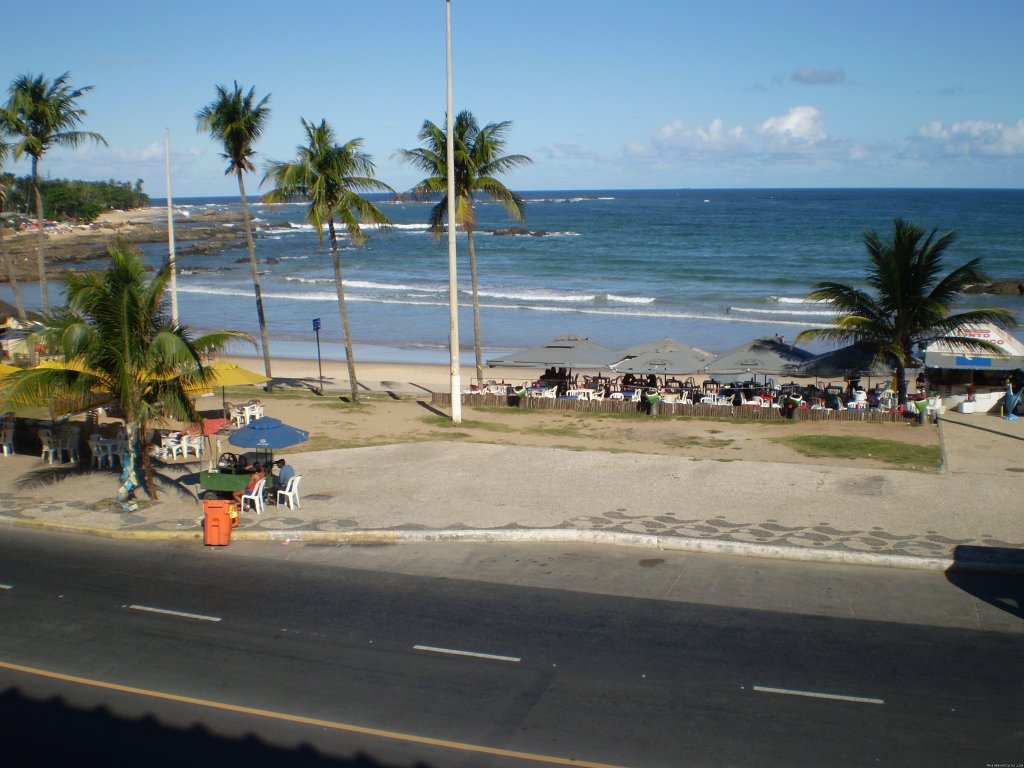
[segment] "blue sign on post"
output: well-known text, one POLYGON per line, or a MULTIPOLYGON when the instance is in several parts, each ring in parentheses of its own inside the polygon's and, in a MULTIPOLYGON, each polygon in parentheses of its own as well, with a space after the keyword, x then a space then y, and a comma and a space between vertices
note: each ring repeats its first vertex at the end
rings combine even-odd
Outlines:
POLYGON ((321 318, 315 318, 312 320, 313 326, 313 330, 318 332, 321 328, 321 318))

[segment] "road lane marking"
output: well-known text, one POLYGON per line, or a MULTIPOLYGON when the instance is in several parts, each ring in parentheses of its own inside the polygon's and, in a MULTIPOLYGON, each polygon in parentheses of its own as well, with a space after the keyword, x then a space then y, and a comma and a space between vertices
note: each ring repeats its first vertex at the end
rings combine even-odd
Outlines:
POLYGON ((759 692, 815 698, 859 703, 876 704, 881 705, 885 703, 883 699, 817 692, 778 688, 757 686, 753 686, 753 690, 759 692))
POLYGON ((221 617, 209 616, 147 606, 133 604, 128 606, 129 609, 191 619, 215 622, 221 622, 221 617))
POLYGON ((464 656, 515 663, 519 663, 521 658, 517 657, 498 655, 469 651, 421 645, 414 645, 412 649, 417 650, 452 655, 464 656))
POLYGON ((13 589, 13 585, 1 584, 0 585, 0 589, 8 590, 13 589))
POLYGON ((113 691, 179 703, 188 704, 237 713, 392 740, 526 761, 583 768, 623 768, 615 765, 478 745, 326 720, 230 704, 101 681, 0 661, 0 668, 16 672, 113 691))

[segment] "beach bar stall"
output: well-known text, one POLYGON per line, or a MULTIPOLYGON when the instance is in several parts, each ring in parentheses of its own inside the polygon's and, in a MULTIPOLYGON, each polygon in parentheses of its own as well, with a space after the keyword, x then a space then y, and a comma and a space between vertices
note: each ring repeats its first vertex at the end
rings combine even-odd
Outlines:
POLYGON ((923 360, 930 388, 943 392, 946 407, 965 412, 988 412, 994 409, 1006 394, 1006 382, 1024 368, 1024 344, 1006 330, 987 323, 962 325, 948 337, 932 342, 923 349, 923 360), (968 347, 951 339, 972 338, 984 340, 996 346, 1002 354, 968 347))

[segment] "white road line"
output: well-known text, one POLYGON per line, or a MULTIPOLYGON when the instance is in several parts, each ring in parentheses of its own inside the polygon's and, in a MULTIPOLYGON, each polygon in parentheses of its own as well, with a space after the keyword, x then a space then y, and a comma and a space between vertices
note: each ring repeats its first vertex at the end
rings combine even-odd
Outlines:
POLYGON ((0 585, 0 589, 8 590, 13 589, 13 585, 1 584, 0 585))
POLYGON ((874 704, 881 705, 885 703, 883 699, 836 694, 767 687, 757 686, 753 686, 753 690, 759 692, 815 698, 859 703, 874 704))
POLYGON ((139 605, 132 604, 127 607, 130 609, 161 614, 179 617, 206 621, 217 622, 221 621, 220 617, 202 615, 139 605))
POLYGON ((460 650, 421 645, 414 645, 412 649, 423 651, 452 655, 464 656, 515 663, 519 663, 522 658, 516 657, 499 655, 460 650))

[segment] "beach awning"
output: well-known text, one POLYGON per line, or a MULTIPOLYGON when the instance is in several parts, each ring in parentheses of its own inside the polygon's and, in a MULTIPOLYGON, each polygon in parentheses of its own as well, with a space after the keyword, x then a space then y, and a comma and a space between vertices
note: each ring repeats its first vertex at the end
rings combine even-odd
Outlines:
POLYGON ((924 348, 924 364, 927 368, 1012 370, 1024 367, 1024 343, 1005 330, 988 323, 962 325, 945 339, 936 340, 924 348), (954 338, 970 338, 984 340, 996 345, 1006 356, 999 356, 990 351, 970 348, 950 339, 954 338))
POLYGON ((691 374, 701 372, 711 358, 690 346, 669 340, 665 340, 669 342, 624 358, 613 364, 612 368, 622 373, 691 374))
POLYGON ((892 376, 893 367, 885 362, 875 361, 875 353, 858 344, 854 344, 817 355, 802 364, 794 371, 794 375, 804 376, 856 378, 885 377, 892 376))
POLYGON ((605 369, 621 357, 615 350, 590 341, 586 336, 560 336, 552 341, 516 352, 501 358, 487 360, 488 367, 509 366, 538 368, 561 367, 576 369, 605 369))
POLYGON ((704 371, 710 374, 739 374, 744 373, 781 375, 793 373, 795 368, 814 356, 811 352, 784 342, 774 337, 764 337, 753 340, 722 354, 704 367, 704 371))

